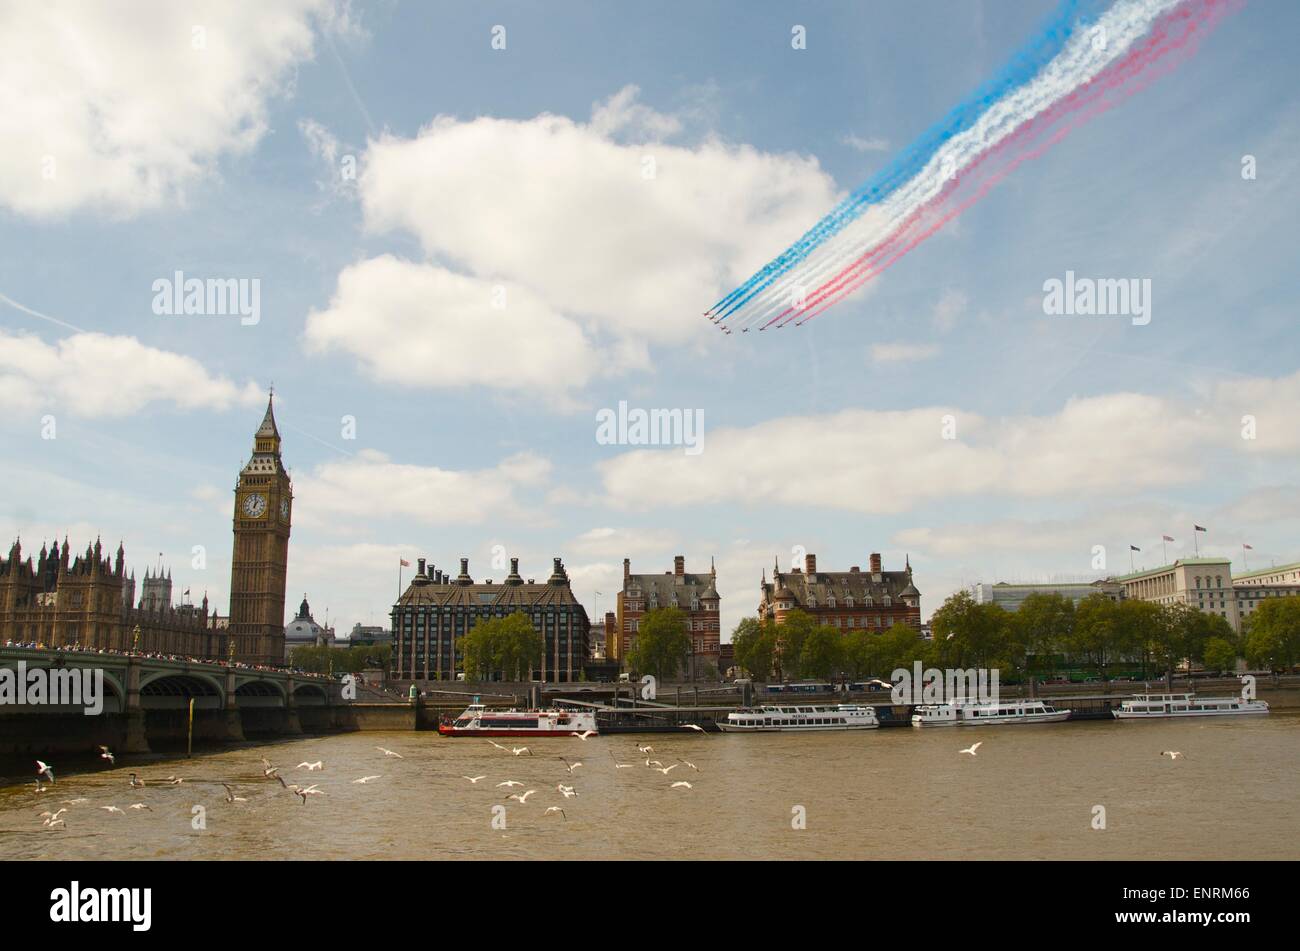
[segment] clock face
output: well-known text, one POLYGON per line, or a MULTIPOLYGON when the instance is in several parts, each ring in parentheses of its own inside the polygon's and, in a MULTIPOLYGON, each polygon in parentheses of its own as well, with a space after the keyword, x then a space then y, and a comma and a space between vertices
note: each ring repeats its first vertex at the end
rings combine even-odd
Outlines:
POLYGON ((289 515, 289 503, 287 499, 282 499, 280 503, 280 519, 283 521, 288 521, 289 515))
POLYGON ((252 518, 259 518, 266 512, 267 502, 265 496, 257 493, 247 495, 243 501, 242 510, 245 515, 252 518))

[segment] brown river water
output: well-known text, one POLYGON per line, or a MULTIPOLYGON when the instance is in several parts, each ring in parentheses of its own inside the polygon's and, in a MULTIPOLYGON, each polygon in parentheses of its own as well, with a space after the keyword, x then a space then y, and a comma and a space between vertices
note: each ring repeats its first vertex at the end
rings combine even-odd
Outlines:
POLYGON ((920 730, 904 728, 819 734, 632 735, 531 740, 532 756, 501 752, 482 739, 444 739, 432 733, 353 733, 197 754, 193 759, 148 760, 63 776, 43 794, 12 776, 0 789, 0 850, 10 859, 416 859, 449 858, 583 859, 737 858, 742 859, 1044 858, 1300 859, 1300 717, 1291 712, 1258 718, 1086 723, 920 730), (323 793, 305 802, 261 775, 264 754, 292 783, 317 784, 323 793), (649 744, 665 767, 686 759, 665 775, 646 765, 636 745, 649 744), (66 829, 44 830, 37 812, 65 808, 66 829), (226 803, 221 781, 230 782, 244 802, 226 803), (187 780, 177 787, 153 784, 173 773, 187 780), (293 768, 301 761, 324 761, 320 772, 293 768), (143 790, 128 786, 132 769, 148 782, 143 790), (1097 806, 1104 807, 1105 829, 1093 829, 1097 806), (572 784, 578 795, 565 799, 555 787, 572 784), (505 797, 533 789, 523 805, 505 797), (981 740, 976 757, 957 751, 981 740), (559 757, 584 763, 571 774, 559 757), (1167 749, 1184 753, 1177 761, 1159 754, 1167 749), (524 785, 498 789, 508 779, 524 785))

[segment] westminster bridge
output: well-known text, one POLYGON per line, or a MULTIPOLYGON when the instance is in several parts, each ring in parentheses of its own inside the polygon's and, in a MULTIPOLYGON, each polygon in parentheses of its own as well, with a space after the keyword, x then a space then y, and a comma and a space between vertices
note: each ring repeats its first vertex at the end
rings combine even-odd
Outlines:
MULTIPOLYGON (((343 684, 330 677, 286 670, 144 654, 28 647, 0 646, 0 674, 12 688, 19 671, 102 671, 102 710, 88 716, 83 704, 31 703, 0 693, 0 753, 87 751, 101 744, 115 752, 144 753, 185 744, 191 729, 190 705, 193 700, 192 736, 195 741, 237 742, 258 737, 325 732, 352 728, 351 705, 343 696, 343 684)), ((49 673, 37 675, 48 682, 53 679, 49 673)))

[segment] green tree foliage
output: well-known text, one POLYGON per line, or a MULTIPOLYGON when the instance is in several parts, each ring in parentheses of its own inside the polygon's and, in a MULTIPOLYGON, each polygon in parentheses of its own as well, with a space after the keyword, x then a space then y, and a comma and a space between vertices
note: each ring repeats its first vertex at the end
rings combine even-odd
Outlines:
POLYGON ((776 664, 779 676, 783 679, 794 679, 800 676, 799 665, 804 643, 807 638, 817 626, 814 617, 806 612, 796 609, 788 612, 779 625, 775 625, 776 635, 776 664))
POLYGON ((1009 627, 1011 660, 1019 670, 1034 673, 1042 669, 1049 656, 1057 652, 1073 638, 1076 619, 1075 607, 1072 600, 1058 593, 1036 593, 1027 596, 1019 608, 1011 617, 1009 627))
POLYGON ((651 673, 660 681, 673 677, 685 663, 691 647, 686 616, 678 607, 652 609, 641 618, 634 645, 628 656, 628 664, 636 673, 651 673))
POLYGON ((540 664, 544 647, 543 638, 526 615, 517 612, 504 618, 492 618, 479 622, 463 637, 460 645, 463 656, 463 666, 467 679, 490 680, 499 675, 503 680, 524 680, 528 672, 540 664))
POLYGON ((1206 642, 1204 654, 1204 664, 1207 669, 1222 673, 1226 671, 1230 672, 1235 669, 1238 655, 1237 647, 1232 641, 1219 637, 1213 637, 1206 642))
POLYGON ((756 679, 765 680, 771 676, 776 651, 776 637, 771 625, 756 618, 743 618, 733 630, 732 640, 736 664, 756 679))
POLYGON ((986 668, 1007 666, 1012 652, 1012 645, 1010 640, 1011 616, 997 604, 977 604, 969 592, 961 591, 950 596, 933 615, 931 621, 937 666, 952 668, 982 667, 986 668))
POLYGON ((391 654, 391 644, 361 645, 346 648, 306 645, 293 648, 290 655, 290 666, 313 673, 358 673, 364 670, 388 670, 391 654))
POLYGON ((838 629, 829 625, 822 625, 813 628, 803 639, 799 656, 799 676, 806 679, 827 680, 839 672, 842 664, 842 638, 838 629))
POLYGON ((1245 652, 1248 662, 1252 667, 1288 671, 1300 661, 1300 597, 1264 599, 1249 617, 1245 642, 1245 652))

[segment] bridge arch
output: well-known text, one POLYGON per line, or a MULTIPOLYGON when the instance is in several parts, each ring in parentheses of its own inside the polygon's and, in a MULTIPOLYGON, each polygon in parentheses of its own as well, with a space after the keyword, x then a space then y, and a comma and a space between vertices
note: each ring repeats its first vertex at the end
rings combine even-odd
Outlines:
POLYGON ((0 668, 14 670, 17 676, 19 660, 24 663, 26 671, 39 670, 49 671, 74 670, 101 670, 103 674, 104 695, 103 696, 103 713, 118 713, 126 708, 126 691, 119 673, 112 669, 93 665, 76 663, 72 664, 54 662, 53 659, 21 657, 23 658, 0 658, 0 668))
POLYGON ((163 709, 187 707, 192 698, 196 709, 221 709, 225 706, 223 685, 216 677, 197 671, 178 671, 160 670, 142 676, 140 686, 140 703, 146 709, 163 709))

